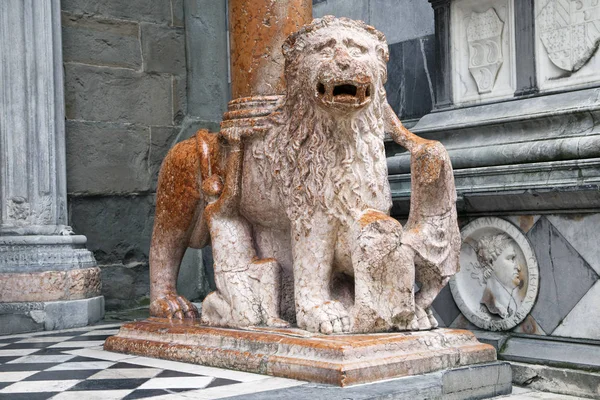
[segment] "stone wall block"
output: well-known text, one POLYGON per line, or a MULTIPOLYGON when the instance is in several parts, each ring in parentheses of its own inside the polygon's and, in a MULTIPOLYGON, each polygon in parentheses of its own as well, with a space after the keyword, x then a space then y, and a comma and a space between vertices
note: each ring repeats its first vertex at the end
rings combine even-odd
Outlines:
POLYGON ((170 0, 70 0, 62 0, 61 7, 63 11, 79 14, 113 18, 168 24, 172 21, 170 0))
POLYGON ((180 129, 173 127, 150 127, 150 142, 149 169, 152 181, 151 184, 151 188, 154 192, 157 186, 158 176, 162 162, 178 135, 180 129))
MULTIPOLYGON (((137 196, 70 196, 69 203, 69 215, 72 227, 77 233, 86 234, 88 239, 87 246, 89 250, 93 252, 99 266, 103 267, 109 265, 123 265, 131 268, 141 265, 147 267, 150 242, 154 217, 154 195, 139 195, 137 196)), ((108 282, 103 280, 105 286, 108 282)))
POLYGON ((156 24, 142 23, 141 28, 141 35, 142 51, 144 62, 144 69, 146 72, 159 73, 169 73, 179 75, 184 75, 186 71, 185 37, 183 28, 174 28, 157 25, 156 24))
POLYGON ((66 127, 67 167, 68 188, 70 193, 128 193, 151 190, 151 173, 148 167, 148 157, 150 152, 149 137, 149 128, 137 125, 118 123, 67 121, 66 127))
POLYGON ((138 23, 105 19, 96 19, 62 12, 62 21, 63 55, 65 61, 69 61, 106 66, 113 66, 136 69, 140 68, 142 64, 141 51, 139 36, 139 27, 138 23))
POLYGON ((66 115, 70 120, 106 121, 136 123, 151 125, 172 125, 172 84, 170 76, 147 74, 124 69, 97 67, 79 64, 65 63, 66 84, 65 89, 66 115))
POLYGON ((103 294, 105 297, 105 305, 107 310, 117 310, 131 308, 138 306, 149 296, 149 273, 147 265, 140 265, 130 268, 122 266, 107 266, 102 268, 103 294))

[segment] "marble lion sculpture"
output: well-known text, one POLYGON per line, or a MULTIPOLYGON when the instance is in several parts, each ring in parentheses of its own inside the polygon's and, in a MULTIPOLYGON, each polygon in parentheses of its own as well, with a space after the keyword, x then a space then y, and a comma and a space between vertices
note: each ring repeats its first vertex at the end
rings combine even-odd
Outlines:
POLYGON ((363 22, 324 16, 289 37, 283 46, 287 92, 269 119, 270 128, 261 133, 228 128, 217 134, 204 131, 174 147, 167 156, 160 171, 155 222, 150 255, 151 279, 151 316, 174 318, 193 318, 199 316, 194 306, 175 291, 180 260, 187 246, 201 248, 212 242, 216 288, 203 302, 201 322, 216 326, 242 327, 261 324, 280 327, 295 323, 300 328, 319 333, 367 332, 428 329, 438 326, 429 306, 457 269, 460 244, 455 205, 456 194, 449 155, 439 142, 421 139, 404 128, 386 100, 385 86, 388 50, 384 35, 363 22), (410 215, 405 227, 389 216, 391 198, 384 147, 385 132, 411 153, 412 187, 410 215), (415 280, 420 288, 415 295, 415 280))

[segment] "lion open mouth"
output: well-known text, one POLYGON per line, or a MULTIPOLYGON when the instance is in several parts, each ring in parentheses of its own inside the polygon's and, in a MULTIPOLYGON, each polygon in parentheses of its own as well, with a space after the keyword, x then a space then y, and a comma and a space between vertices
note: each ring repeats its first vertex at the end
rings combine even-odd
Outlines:
POLYGON ((347 82, 319 82, 317 85, 317 96, 321 101, 327 105, 335 105, 348 106, 356 108, 362 107, 370 101, 371 91, 371 87, 370 83, 347 82))

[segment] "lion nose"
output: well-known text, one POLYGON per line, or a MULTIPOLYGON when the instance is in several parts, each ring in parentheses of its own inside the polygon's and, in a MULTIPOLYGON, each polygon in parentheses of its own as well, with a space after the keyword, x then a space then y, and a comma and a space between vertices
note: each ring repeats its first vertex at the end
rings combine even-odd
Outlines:
POLYGON ((345 50, 337 48, 335 55, 335 60, 337 65, 343 70, 344 70, 350 67, 350 59, 349 54, 345 50))

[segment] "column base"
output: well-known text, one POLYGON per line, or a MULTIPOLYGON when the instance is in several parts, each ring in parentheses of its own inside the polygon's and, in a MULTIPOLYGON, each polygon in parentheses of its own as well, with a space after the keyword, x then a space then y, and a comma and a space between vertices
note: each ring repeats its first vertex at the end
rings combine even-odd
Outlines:
POLYGON ((40 302, 22 302, 0 303, 0 335, 7 335, 28 332, 65 329, 85 326, 100 321, 104 316, 104 296, 97 296, 91 298, 75 300, 40 302))

